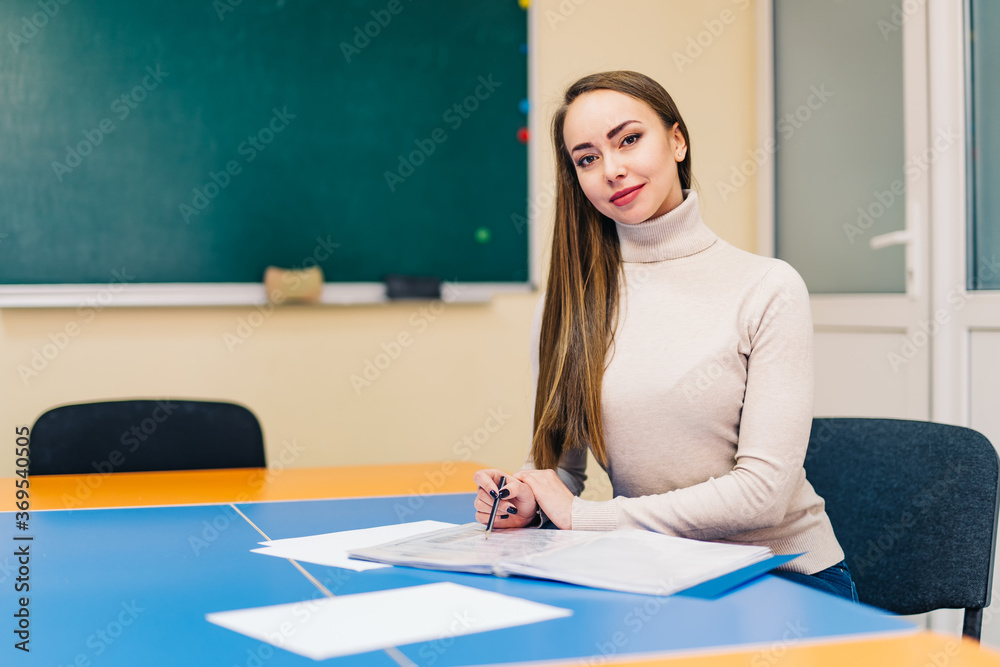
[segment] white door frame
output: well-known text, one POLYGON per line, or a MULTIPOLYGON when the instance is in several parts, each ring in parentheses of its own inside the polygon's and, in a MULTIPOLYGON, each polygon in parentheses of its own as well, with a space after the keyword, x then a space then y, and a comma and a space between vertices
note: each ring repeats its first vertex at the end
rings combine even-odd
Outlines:
MULTIPOLYGON (((969 334, 976 329, 1000 329, 1000 292, 966 290, 967 262, 967 172, 966 151, 945 153, 932 166, 932 216, 936 223, 932 228, 933 256, 933 300, 953 319, 933 337, 933 418, 938 421, 966 426, 970 425, 969 358, 969 334)), ((935 92, 930 105, 932 123, 934 127, 953 128, 962 136, 963 148, 969 144, 966 129, 966 56, 964 3, 953 0, 930 0, 928 6, 931 21, 930 44, 931 64, 930 68, 931 86, 935 92)))

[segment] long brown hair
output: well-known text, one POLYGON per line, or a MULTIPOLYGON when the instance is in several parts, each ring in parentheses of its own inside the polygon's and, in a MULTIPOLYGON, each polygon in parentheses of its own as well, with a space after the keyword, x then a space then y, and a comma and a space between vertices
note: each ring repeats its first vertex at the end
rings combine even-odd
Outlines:
POLYGON ((645 75, 630 71, 607 71, 583 77, 569 87, 552 121, 552 140, 556 157, 557 187, 554 233, 539 345, 539 371, 534 410, 534 431, 531 454, 536 469, 556 468, 563 450, 589 445, 602 466, 607 463, 601 416, 601 389, 606 360, 617 324, 621 255, 615 222, 598 211, 586 197, 578 182, 575 167, 563 139, 564 120, 570 104, 583 93, 604 89, 621 92, 648 104, 657 113, 669 133, 676 122, 688 145, 684 160, 677 167, 682 189, 691 188, 691 149, 687 128, 672 98, 663 87, 645 75))

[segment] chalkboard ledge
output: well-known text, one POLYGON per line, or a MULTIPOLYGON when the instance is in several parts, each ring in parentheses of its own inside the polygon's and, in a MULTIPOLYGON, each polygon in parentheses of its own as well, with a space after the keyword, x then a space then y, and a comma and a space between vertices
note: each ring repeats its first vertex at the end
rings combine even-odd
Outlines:
MULTIPOLYGON (((212 283, 208 284, 164 283, 109 284, 14 285, 0 286, 0 308, 90 308, 99 309, 109 307, 164 307, 264 305, 268 303, 264 286, 256 283, 212 283)), ((359 305, 388 303, 395 301, 387 297, 385 283, 360 283, 325 283, 319 304, 332 305, 359 305)), ((535 288, 529 283, 446 283, 442 286, 442 300, 451 303, 488 303, 494 295, 502 293, 529 293, 535 288)))

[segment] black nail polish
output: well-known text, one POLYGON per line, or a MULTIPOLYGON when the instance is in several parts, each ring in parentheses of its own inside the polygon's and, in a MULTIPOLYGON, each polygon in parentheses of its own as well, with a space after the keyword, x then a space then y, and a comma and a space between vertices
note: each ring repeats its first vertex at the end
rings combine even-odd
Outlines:
POLYGON ((494 499, 497 499, 497 492, 493 490, 490 490, 489 493, 494 499))
POLYGON ((508 497, 510 494, 510 490, 505 488, 500 491, 500 495, 498 496, 502 499, 508 497))
POLYGON ((512 514, 516 515, 517 513, 517 508, 513 506, 512 506, 506 509, 506 511, 510 514, 512 514))
POLYGON ((497 518, 504 519, 510 518, 508 514, 505 514, 501 515, 497 518))

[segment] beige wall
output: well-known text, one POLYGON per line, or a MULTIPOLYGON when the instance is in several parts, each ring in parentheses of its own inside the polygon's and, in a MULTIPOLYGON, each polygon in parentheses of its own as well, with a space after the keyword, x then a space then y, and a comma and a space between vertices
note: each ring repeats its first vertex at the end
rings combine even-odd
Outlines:
MULTIPOLYGON (((528 359, 528 329, 537 294, 497 296, 489 305, 448 305, 433 317, 426 302, 360 307, 283 307, 266 317, 243 344, 230 351, 224 340, 255 308, 107 308, 88 323, 73 309, 0 310, 0 365, 7 379, 0 384, 0 423, 12 451, 15 426, 29 424, 46 408, 63 403, 125 397, 189 397, 234 400, 252 408, 263 423, 269 458, 300 466, 424 461, 469 458, 507 469, 519 467, 529 444, 530 369, 528 359), (413 340, 371 385, 357 392, 349 380, 401 333, 409 333, 413 340), (34 353, 72 322, 81 329, 37 376, 22 380, 17 366, 29 366, 34 353), (483 439, 491 410, 505 415, 502 427, 483 439), (456 445, 478 434, 482 444, 456 445)), ((532 120, 534 131, 532 187, 539 218, 534 233, 534 263, 542 277, 552 209, 544 190, 552 184, 551 149, 547 143, 547 124, 563 88, 578 76, 601 69, 635 69, 658 79, 674 96, 690 128, 695 172, 708 225, 733 244, 753 251, 755 197, 753 181, 723 201, 716 188, 755 145, 755 7, 730 0, 692 2, 653 0, 546 0, 534 2, 532 120), (703 54, 681 67, 673 58, 706 28, 705 20, 720 34, 703 33, 703 54), (732 11, 732 23, 713 23, 725 10, 732 11)), ((0 457, 0 476, 12 475, 14 457, 0 457)))

